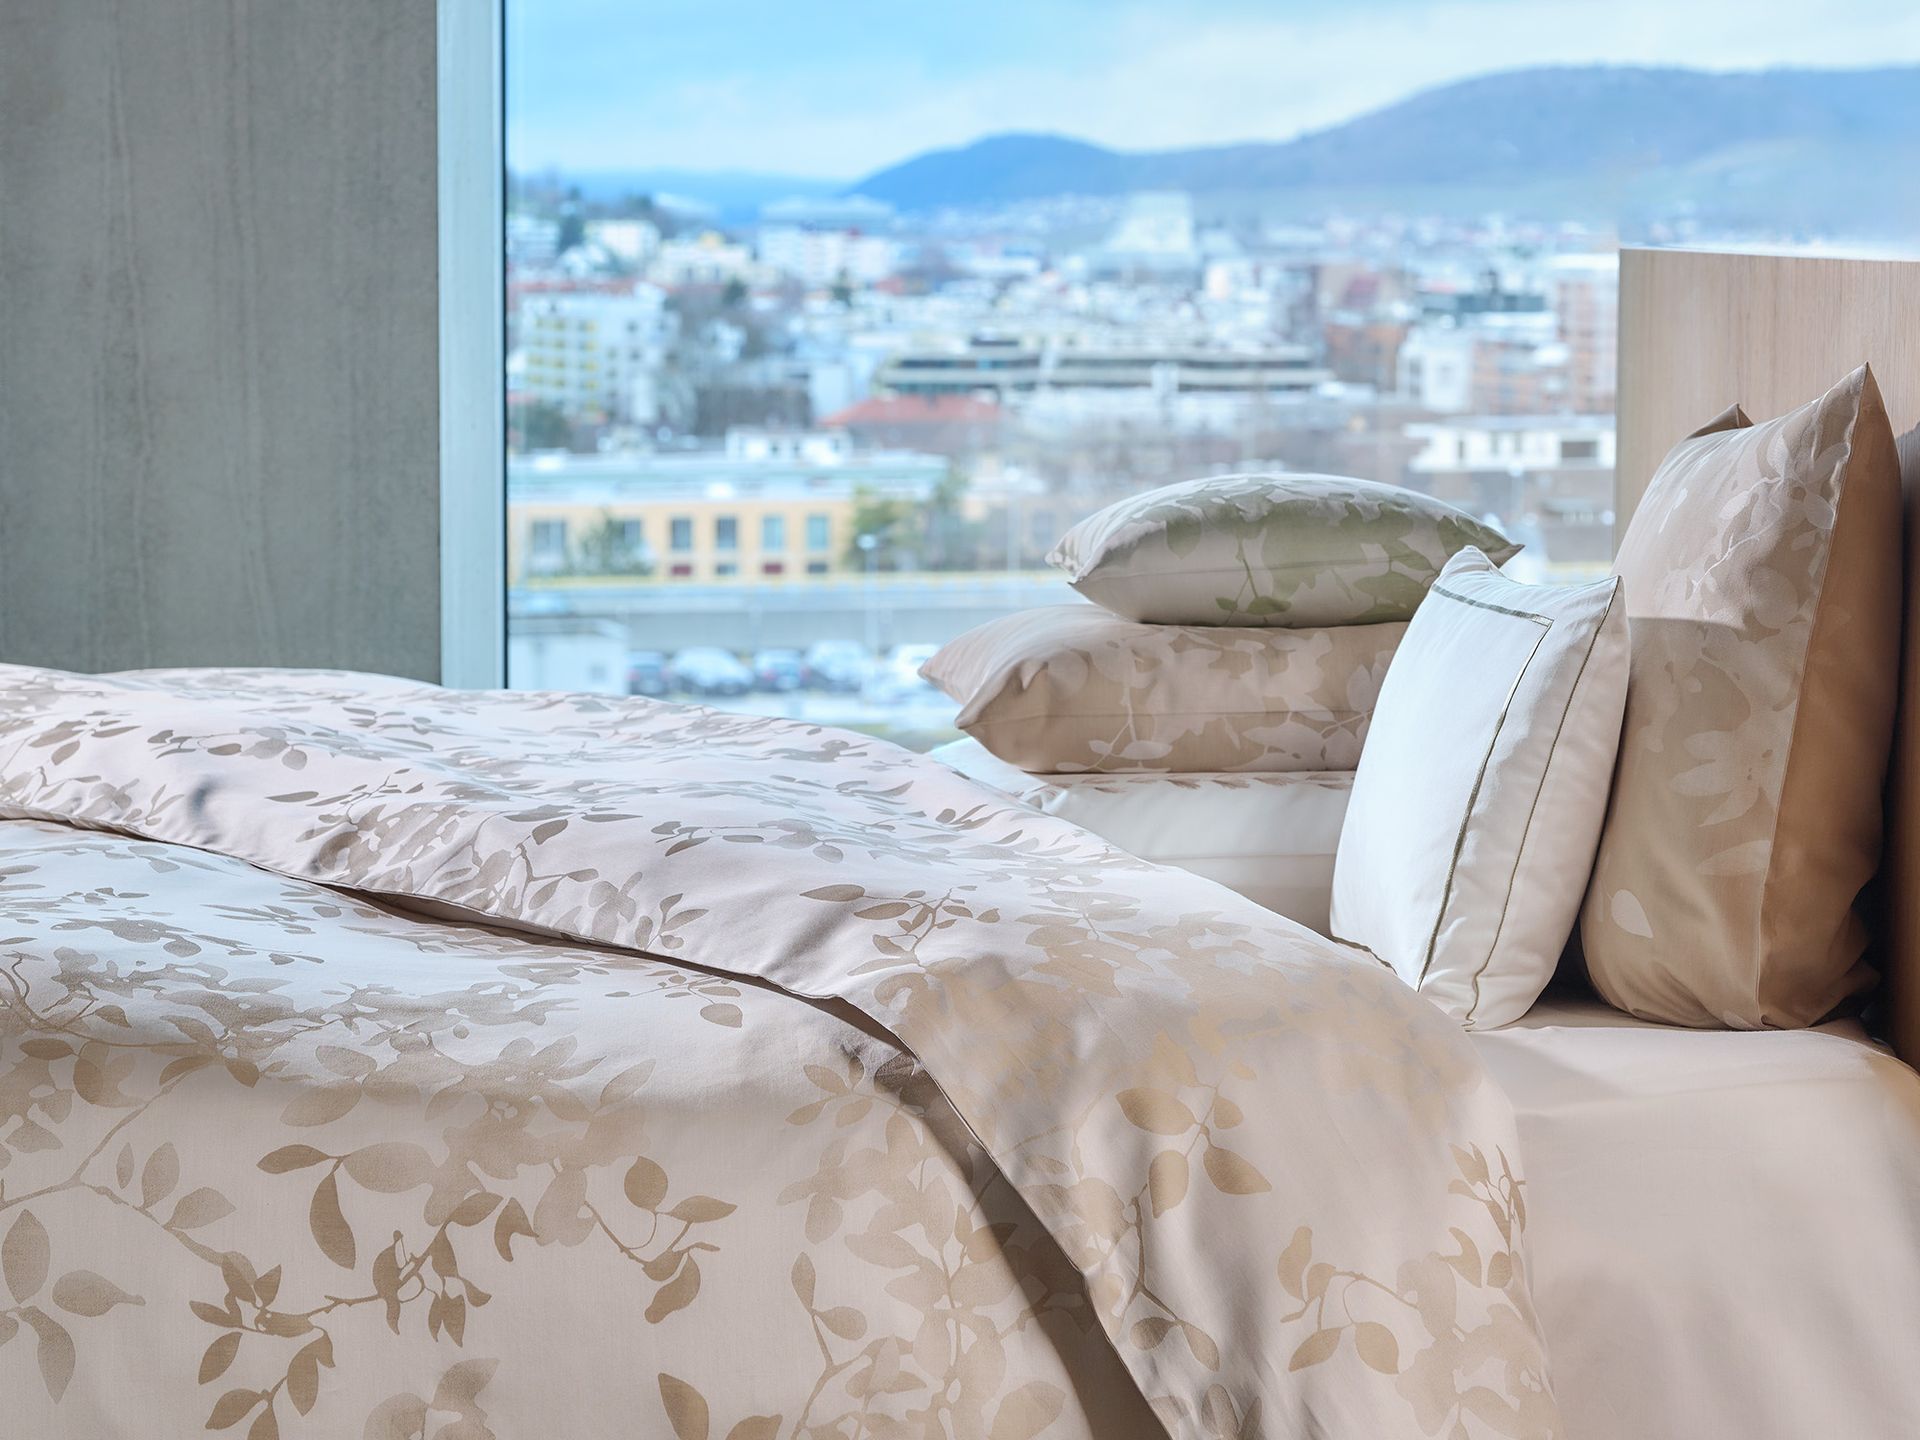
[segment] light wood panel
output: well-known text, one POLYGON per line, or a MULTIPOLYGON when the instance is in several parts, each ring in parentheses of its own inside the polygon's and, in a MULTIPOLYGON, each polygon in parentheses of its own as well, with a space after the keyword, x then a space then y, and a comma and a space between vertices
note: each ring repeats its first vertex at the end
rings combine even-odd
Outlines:
POLYGON ((1875 958, 1887 976, 1886 1026, 1904 1058, 1920 1061, 1920 584, 1920 336, 1920 262, 1815 258, 1628 249, 1621 256, 1617 514, 1622 528, 1671 444, 1736 402, 1758 421, 1802 405, 1863 362, 1872 364, 1901 444, 1906 497, 1907 574, 1901 708, 1889 787, 1889 847, 1873 908, 1876 915, 1875 958))
POLYGON ((380 0, 233 5, 195 0, 5 0, 0 14, 0 659, 93 670, 164 664, 337 665, 436 678, 440 655, 435 6, 380 0))

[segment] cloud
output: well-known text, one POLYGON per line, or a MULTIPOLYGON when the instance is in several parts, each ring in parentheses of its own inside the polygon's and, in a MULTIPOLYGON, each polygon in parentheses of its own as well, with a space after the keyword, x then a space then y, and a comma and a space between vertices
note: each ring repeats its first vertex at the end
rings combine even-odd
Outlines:
POLYGON ((982 1, 964 12, 852 6, 807 31, 757 23, 737 6, 649 8, 646 28, 600 0, 518 0, 510 44, 531 63, 511 93, 510 134, 516 162, 590 168, 731 168, 851 178, 917 152, 1011 129, 1053 131, 1138 149, 1285 137, 1346 119, 1424 88, 1488 71, 1545 63, 1671 64, 1718 69, 1920 62, 1920 7, 1869 0, 1677 3, 1673 0, 1352 0, 1347 3, 1088 4, 1083 0, 982 1), (568 11, 592 10, 593 26, 568 28, 568 11))

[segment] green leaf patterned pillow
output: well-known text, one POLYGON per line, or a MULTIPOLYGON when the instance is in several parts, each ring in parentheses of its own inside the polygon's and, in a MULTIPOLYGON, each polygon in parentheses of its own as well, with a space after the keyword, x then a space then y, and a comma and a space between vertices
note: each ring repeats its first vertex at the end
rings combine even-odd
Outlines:
POLYGON ((1447 561, 1465 547, 1478 548, 1500 565, 1521 548, 1460 510, 1405 487, 1325 474, 1227 474, 1171 485, 1119 501, 1075 525, 1049 555, 1049 563, 1066 571, 1075 589, 1111 612, 1136 621, 1190 625, 1320 627, 1408 620, 1447 561))

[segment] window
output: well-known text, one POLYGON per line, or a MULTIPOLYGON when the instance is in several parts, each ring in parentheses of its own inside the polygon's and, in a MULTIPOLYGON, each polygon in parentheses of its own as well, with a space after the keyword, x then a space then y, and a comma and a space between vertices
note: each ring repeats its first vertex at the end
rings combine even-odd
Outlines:
MULTIPOLYGON (((1527 547, 1513 567, 1527 579, 1587 578, 1610 557, 1618 245, 1808 233, 1789 186, 1705 186, 1698 174, 1745 174, 1776 133, 1743 129, 1767 110, 1711 76, 1596 65, 1606 29, 1568 25, 1549 48, 1499 26, 1458 45, 1418 47, 1333 8, 1288 35, 1308 65, 1324 46, 1327 86, 1273 87, 1243 57, 1271 53, 1284 22, 1224 0, 1161 8, 1153 24, 1102 27, 1098 50, 1058 42, 1062 25, 1097 26, 1095 6, 1045 8, 1060 24, 1014 24, 1004 0, 958 14, 908 7, 874 27, 856 6, 812 7, 803 21, 741 25, 737 7, 635 7, 507 0, 507 536, 520 540, 507 615, 569 621, 639 652, 699 641, 747 658, 768 643, 859 649, 872 685, 726 697, 722 704, 867 729, 922 747, 952 738, 955 707, 913 678, 912 652, 983 617, 1074 598, 1043 559, 1063 531, 1103 505, 1151 486, 1235 467, 1329 471, 1409 486, 1492 516, 1527 547), (1542 94, 1566 105, 1568 133, 1623 109, 1657 117, 1634 162, 1603 146, 1574 157, 1535 121, 1542 94), (1071 127, 1097 147, 1157 155, 1150 184, 1023 137, 1071 127), (610 508, 633 564, 616 575, 586 572, 594 516, 610 508), (944 94, 1001 96, 993 110, 922 106, 920 74, 938 74, 944 94), (1337 149, 1341 179, 1260 188, 1337 149), (1367 84, 1346 84, 1347 57, 1392 48, 1367 84), (1513 140, 1493 166, 1463 137, 1497 132, 1513 140), (1252 138, 1229 176, 1205 147, 1252 138), (1572 88, 1544 63, 1586 65, 1572 88), (1004 164, 965 148, 993 136, 1004 164)), ((1646 40, 1645 64, 1697 64, 1675 35, 1646 40)), ((1412 0, 1418 26, 1444 24, 1438 0, 1412 0)))
POLYGON ((567 522, 562 519, 536 519, 529 525, 528 556, 529 570, 539 574, 553 574, 565 568, 567 561, 567 522))

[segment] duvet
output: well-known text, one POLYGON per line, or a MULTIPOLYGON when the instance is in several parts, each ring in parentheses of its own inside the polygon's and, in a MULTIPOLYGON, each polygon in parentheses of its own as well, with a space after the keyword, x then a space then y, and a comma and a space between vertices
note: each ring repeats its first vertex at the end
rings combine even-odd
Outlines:
POLYGON ((1507 1105, 1456 1028, 1384 970, 1199 878, 1129 859, 1073 825, 1009 805, 935 763, 848 733, 637 700, 460 692, 318 672, 154 672, 102 678, 0 666, 0 1406, 17 1436, 187 1435, 728 1440, 786 1437, 1543 1437, 1560 1433, 1524 1262, 1525 1201, 1507 1105))

